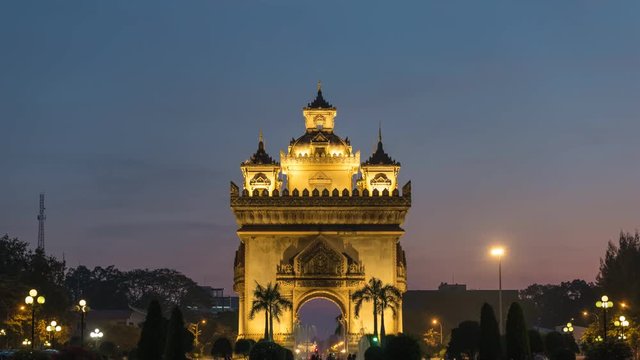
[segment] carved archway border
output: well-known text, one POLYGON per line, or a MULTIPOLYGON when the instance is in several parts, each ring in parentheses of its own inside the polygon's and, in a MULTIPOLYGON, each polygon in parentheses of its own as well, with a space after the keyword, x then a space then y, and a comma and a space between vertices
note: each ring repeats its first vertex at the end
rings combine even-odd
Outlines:
POLYGON ((341 312, 343 317, 348 315, 347 304, 344 304, 344 299, 337 293, 333 291, 325 289, 313 289, 305 292, 298 298, 294 305, 295 306, 294 313, 297 317, 302 306, 311 300, 320 298, 331 301, 338 307, 341 312))

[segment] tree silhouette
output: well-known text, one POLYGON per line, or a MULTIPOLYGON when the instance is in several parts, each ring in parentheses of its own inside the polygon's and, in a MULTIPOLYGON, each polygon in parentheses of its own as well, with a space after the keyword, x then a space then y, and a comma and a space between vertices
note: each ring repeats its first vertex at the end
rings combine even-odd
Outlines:
POLYGON ((162 315, 162 310, 159 302, 154 300, 149 305, 138 344, 138 348, 137 352, 139 360, 156 360, 161 359, 165 347, 166 329, 166 320, 162 315))
POLYGON ((193 339, 187 336, 188 331, 185 329, 183 317, 182 313, 178 307, 174 307, 169 321, 164 356, 164 360, 181 360, 186 359, 185 353, 190 350, 189 341, 193 339))
POLYGON ((515 360, 525 360, 530 358, 531 354, 528 333, 522 309, 519 304, 514 302, 511 305, 508 312, 506 326, 506 332, 507 358, 515 360))
POLYGON ((481 309, 480 330, 479 353, 479 360, 499 360, 502 356, 499 328, 498 325, 493 308, 488 303, 484 303, 481 309))

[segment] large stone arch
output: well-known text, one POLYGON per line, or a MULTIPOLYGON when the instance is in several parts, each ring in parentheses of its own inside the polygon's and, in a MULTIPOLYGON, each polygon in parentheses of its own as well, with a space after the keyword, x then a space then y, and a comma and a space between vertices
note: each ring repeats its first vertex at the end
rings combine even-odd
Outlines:
POLYGON ((315 299, 324 299, 329 301, 335 304, 341 312, 344 317, 348 316, 349 302, 345 303, 344 298, 340 296, 337 292, 333 290, 321 289, 311 289, 300 295, 294 303, 293 312, 296 316, 298 316, 300 309, 308 302, 315 299))

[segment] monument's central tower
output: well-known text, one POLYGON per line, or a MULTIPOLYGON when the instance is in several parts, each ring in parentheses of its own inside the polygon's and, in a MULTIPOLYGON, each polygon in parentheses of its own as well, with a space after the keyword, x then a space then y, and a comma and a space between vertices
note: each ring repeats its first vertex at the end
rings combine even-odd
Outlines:
MULTIPOLYGON (((303 109, 306 131, 302 136, 291 141, 286 152, 280 151, 280 164, 268 155, 261 134, 257 151, 241 165, 244 180, 242 190, 231 182, 231 207, 237 220, 240 243, 234 263, 234 289, 240 296, 239 325, 239 337, 257 339, 263 337, 264 319, 249 319, 253 292, 256 284, 279 283, 283 294, 293 302, 293 310, 284 314, 274 325, 275 341, 291 343, 298 310, 307 301, 319 297, 334 301, 342 311, 350 343, 355 343, 363 333, 373 333, 372 304, 365 304, 356 319, 350 295, 373 276, 406 291, 406 262, 399 240, 405 231, 400 227, 411 204, 411 186, 409 181, 399 192, 397 181, 400 165, 384 151, 380 133, 376 150, 367 161, 361 163, 359 150, 354 153, 348 138, 344 139, 333 133, 337 109, 324 99, 320 85, 316 98, 303 109)), ((390 312, 384 314, 387 333, 402 332, 401 312, 394 317, 390 312)))

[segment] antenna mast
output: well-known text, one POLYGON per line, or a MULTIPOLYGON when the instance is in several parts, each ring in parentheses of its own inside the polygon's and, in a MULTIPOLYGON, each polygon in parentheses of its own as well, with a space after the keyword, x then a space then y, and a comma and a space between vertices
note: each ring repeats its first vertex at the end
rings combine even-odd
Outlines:
POLYGON ((38 243, 37 247, 44 252, 45 246, 45 241, 44 224, 46 219, 44 201, 45 197, 45 193, 40 193, 39 198, 39 213, 37 217, 39 223, 38 234, 38 243))

